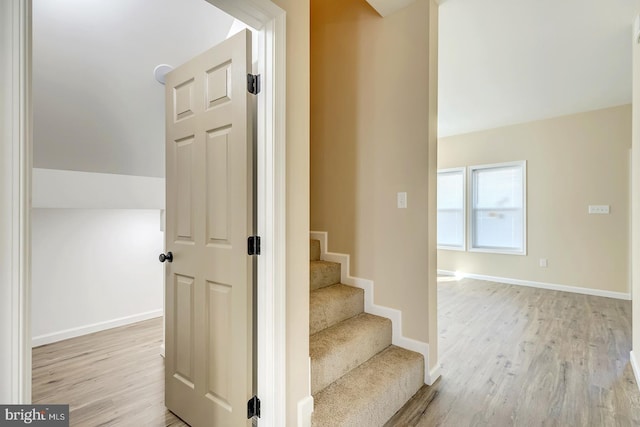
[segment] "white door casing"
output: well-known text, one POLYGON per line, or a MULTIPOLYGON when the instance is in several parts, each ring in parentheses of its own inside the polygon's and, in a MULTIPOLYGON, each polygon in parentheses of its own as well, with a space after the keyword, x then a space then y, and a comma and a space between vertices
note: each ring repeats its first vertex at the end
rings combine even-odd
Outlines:
POLYGON ((253 394, 253 304, 254 260, 247 252, 247 237, 254 234, 254 172, 253 95, 247 91, 247 76, 251 66, 251 32, 244 30, 234 36, 183 64, 167 75, 166 80, 166 248, 173 256, 173 262, 166 264, 166 336, 165 401, 167 407, 193 426, 233 426, 248 425, 246 404, 253 394))
POLYGON ((0 5, 0 234, 0 376, 0 403, 18 403, 29 402, 31 397, 31 285, 30 280, 31 258, 30 247, 31 151, 32 119, 31 96, 31 0, 3 0, 0 5))

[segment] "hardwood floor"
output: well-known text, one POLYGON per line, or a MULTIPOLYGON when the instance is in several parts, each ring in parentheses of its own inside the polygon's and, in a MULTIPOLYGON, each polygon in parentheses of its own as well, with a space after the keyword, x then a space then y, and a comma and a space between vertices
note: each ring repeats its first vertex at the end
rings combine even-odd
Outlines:
POLYGON ((166 409, 164 403, 164 360, 160 355, 160 346, 162 342, 162 319, 158 318, 134 324, 39 347, 33 349, 33 404, 50 404, 57 403, 70 405, 70 425, 87 427, 108 426, 187 426, 166 409))
POLYGON ((640 426, 640 394, 629 361, 631 346, 631 303, 627 301, 471 280, 452 281, 448 278, 440 277, 438 293, 440 352, 443 376, 431 387, 425 386, 388 422, 386 426, 496 426, 640 426))

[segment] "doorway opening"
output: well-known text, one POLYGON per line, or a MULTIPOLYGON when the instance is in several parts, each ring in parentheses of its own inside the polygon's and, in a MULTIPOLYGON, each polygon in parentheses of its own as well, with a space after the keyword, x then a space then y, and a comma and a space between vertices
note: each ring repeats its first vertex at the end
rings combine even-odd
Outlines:
MULTIPOLYGON (((263 256, 259 262, 258 271, 259 277, 267 277, 266 285, 258 294, 258 312, 261 338, 258 343, 259 385, 263 408, 274 408, 260 421, 273 425, 272 419, 284 419, 284 331, 284 262, 285 246, 284 231, 285 207, 284 186, 285 154, 284 123, 285 111, 284 80, 285 54, 285 12, 268 0, 248 1, 209 0, 209 2, 261 31, 260 44, 263 49, 259 65, 264 76, 263 95, 258 104, 269 108, 262 108, 258 120, 260 149, 258 153, 258 175, 264 178, 261 185, 262 192, 258 199, 259 230, 268 240, 263 243, 263 256)), ((31 374, 30 291, 29 272, 30 258, 29 249, 30 217, 29 213, 31 162, 31 125, 28 121, 15 121, 10 114, 31 111, 29 67, 32 50, 29 42, 31 31, 31 0, 15 0, 9 8, 11 12, 5 19, 13 24, 9 39, 14 49, 17 73, 4 81, 14 89, 16 110, 6 111, 3 118, 17 137, 8 145, 26 156, 15 156, 11 158, 13 170, 18 171, 11 182, 17 192, 8 199, 27 209, 16 209, 20 219, 4 224, 14 230, 19 239, 9 245, 20 265, 16 267, 11 290, 16 297, 14 306, 10 313, 9 328, 16 339, 10 349, 11 383, 8 388, 14 401, 29 402, 31 394, 31 374)))
MULTIPOLYGON (((38 349, 34 354, 33 400, 37 402, 69 401, 74 419, 77 410, 94 407, 106 398, 124 393, 116 382, 109 381, 117 364, 132 364, 118 357, 125 344, 132 353, 136 346, 122 334, 127 330, 134 334, 143 326, 137 322, 163 315, 163 266, 156 259, 164 250, 165 88, 153 79, 154 60, 177 65, 226 39, 244 25, 205 1, 167 2, 158 10, 156 2, 43 2, 34 0, 33 7, 34 172, 32 176, 34 196, 32 215, 32 340, 34 347, 127 324, 135 326, 120 329, 119 340, 112 340, 109 347, 90 340, 76 339, 38 349), (49 382, 35 373, 52 355, 66 363, 49 364, 47 376, 58 384, 53 396, 40 389, 49 382), (79 376, 54 374, 62 369, 83 372, 81 365, 92 360, 92 369, 79 376), (84 392, 74 395, 65 394, 69 380, 84 392), (75 350, 83 341, 88 346, 79 353, 75 350), (144 14, 155 6, 157 14, 144 14), (78 370, 66 362, 78 362, 78 370)), ((158 356, 162 351, 156 335, 147 330, 148 346, 154 345, 158 356)), ((130 402, 141 399, 143 407, 148 405, 143 395, 128 398, 133 415, 139 410, 130 402)), ((139 384, 154 375, 138 376, 129 371, 129 379, 139 384)), ((146 360, 142 354, 139 368, 157 366, 157 361, 146 360)), ((107 341, 112 334, 96 333, 93 338, 107 341)), ((111 417, 106 407, 94 415, 111 417)), ((98 424, 105 420, 89 417, 86 422, 98 424)))

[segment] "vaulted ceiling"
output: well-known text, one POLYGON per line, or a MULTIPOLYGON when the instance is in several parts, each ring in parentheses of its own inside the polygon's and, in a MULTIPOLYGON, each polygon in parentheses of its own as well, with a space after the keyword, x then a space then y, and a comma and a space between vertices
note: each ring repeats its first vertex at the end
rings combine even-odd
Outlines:
POLYGON ((190 58, 225 39, 233 22, 232 18, 202 0, 33 0, 33 86, 34 108, 34 167, 149 176, 164 176, 164 87, 154 79, 153 69, 163 63, 178 66, 190 58))
POLYGON ((636 0, 440 0, 439 20, 439 136, 446 136, 631 103, 631 45, 636 0))

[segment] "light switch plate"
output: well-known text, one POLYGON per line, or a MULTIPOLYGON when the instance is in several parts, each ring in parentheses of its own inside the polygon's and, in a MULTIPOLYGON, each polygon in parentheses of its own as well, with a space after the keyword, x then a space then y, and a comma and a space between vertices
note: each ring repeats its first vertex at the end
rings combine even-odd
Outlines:
POLYGON ((588 213, 591 214, 609 214, 610 212, 610 206, 608 205, 589 205, 588 208, 588 213))
POLYGON ((407 193, 405 192, 398 192, 397 195, 397 207, 401 209, 406 209, 407 207, 407 193))

